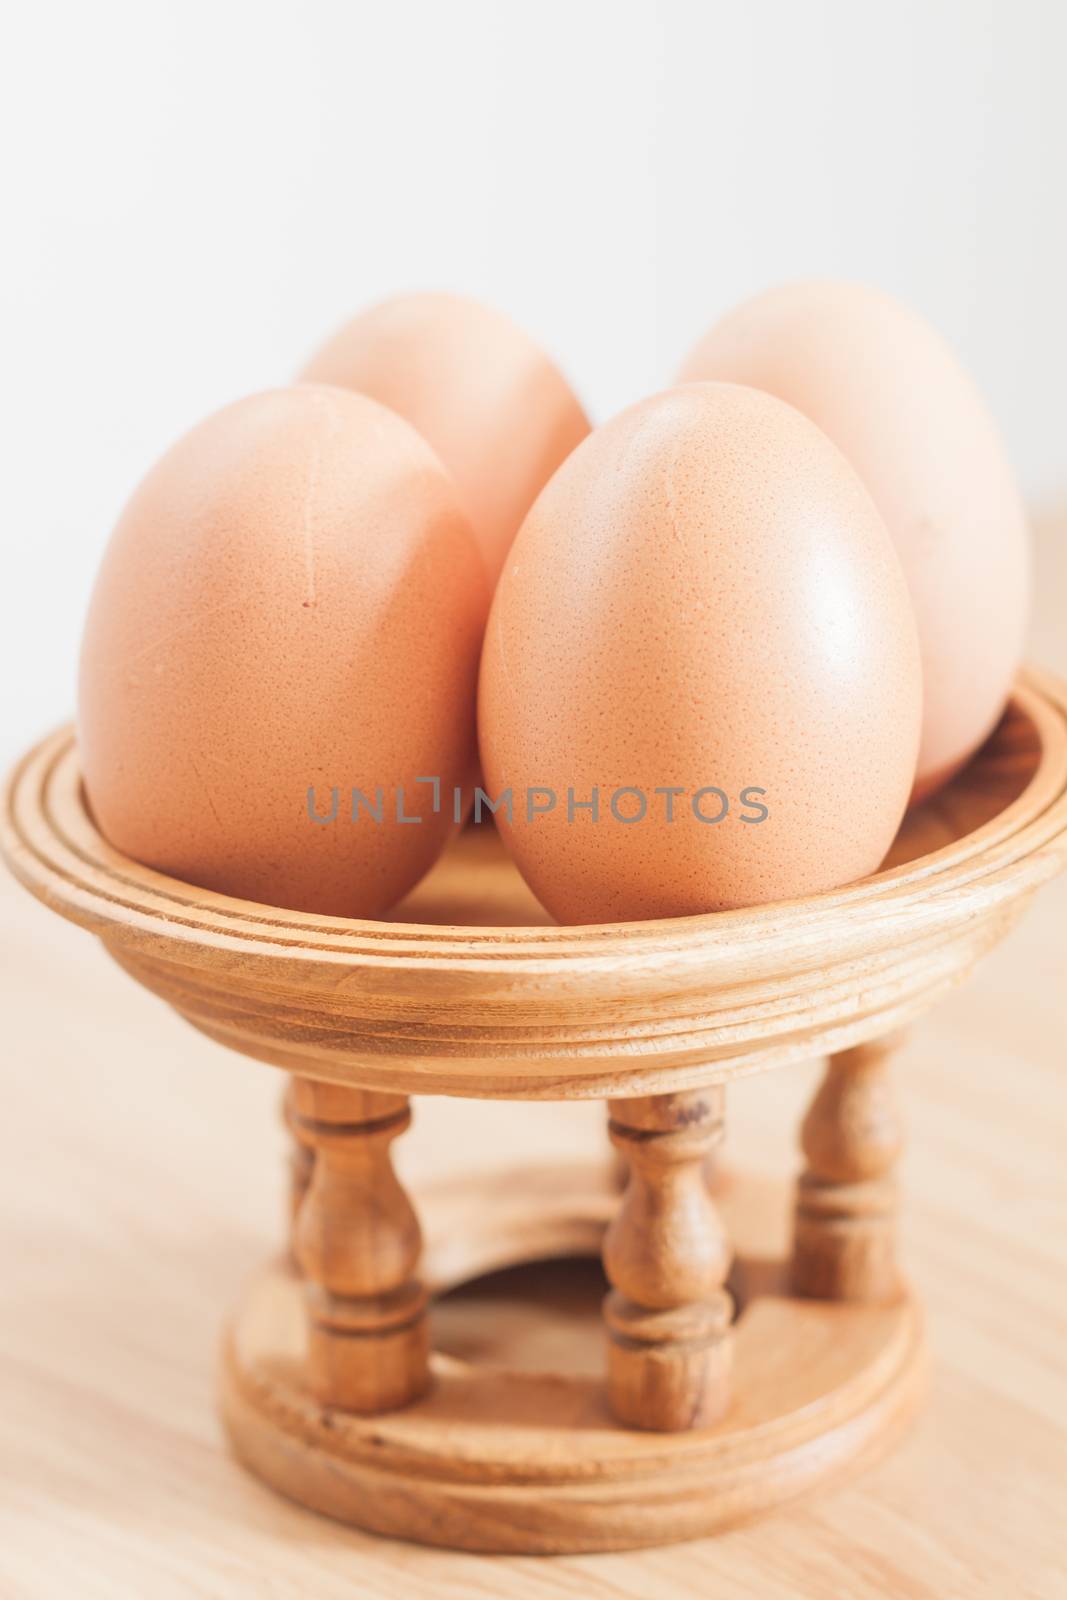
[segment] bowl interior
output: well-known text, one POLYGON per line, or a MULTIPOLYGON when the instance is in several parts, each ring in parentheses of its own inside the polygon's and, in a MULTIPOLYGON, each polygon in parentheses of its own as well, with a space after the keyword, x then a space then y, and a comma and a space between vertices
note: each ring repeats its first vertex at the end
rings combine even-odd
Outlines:
MULTIPOLYGON (((991 736, 977 754, 954 778, 922 803, 908 811, 884 864, 884 869, 898 868, 952 845, 992 820, 1021 795, 1037 771, 1041 756, 1041 742, 1037 727, 1014 698, 991 736)), ((388 916, 389 923, 481 927, 553 926, 553 920, 534 896, 507 855, 495 826, 488 820, 478 826, 468 826, 455 839, 431 871, 388 916)))

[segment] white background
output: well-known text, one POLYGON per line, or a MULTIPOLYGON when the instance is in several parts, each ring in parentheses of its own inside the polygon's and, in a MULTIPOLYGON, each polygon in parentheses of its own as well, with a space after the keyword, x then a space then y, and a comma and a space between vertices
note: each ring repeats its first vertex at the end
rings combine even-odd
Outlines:
POLYGON ((201 415, 241 393, 286 380, 331 329, 366 302, 407 287, 448 287, 491 299, 527 326, 561 361, 596 419, 666 382, 689 343, 730 303, 780 279, 823 273, 874 280, 909 301, 947 333, 986 390, 1032 501, 1045 505, 1067 496, 1067 228, 1067 5, 1061 0, 642 0, 384 0, 35 3, 5 23, 0 48, 4 231, 2 261, 2 528, 0 532, 0 759, 72 711, 77 641, 94 567, 120 504, 157 453, 201 415))

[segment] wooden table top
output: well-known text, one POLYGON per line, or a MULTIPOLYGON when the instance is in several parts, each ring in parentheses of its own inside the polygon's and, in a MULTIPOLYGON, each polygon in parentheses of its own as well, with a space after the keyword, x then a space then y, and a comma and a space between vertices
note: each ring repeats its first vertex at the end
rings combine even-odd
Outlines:
MULTIPOLYGON (((331 1524, 278 1499, 229 1460, 214 1414, 213 1395, 218 1330, 240 1279, 276 1247, 282 1228, 285 1144, 277 1113, 281 1077, 200 1037, 113 966, 95 940, 51 916, 0 873, 0 962, 5 1114, 0 1125, 0 1595, 13 1597, 330 1596, 617 1600, 752 1595, 762 1600, 983 1600, 1059 1600, 1067 1591, 1062 1513, 1067 1493, 1067 1182, 1064 1175, 1067 879, 1052 885, 974 979, 914 1032, 898 1071, 910 1136, 903 1167, 905 1262, 927 1306, 934 1365, 930 1401, 918 1425, 887 1461, 843 1487, 721 1538, 640 1553, 564 1558, 480 1558, 396 1544, 331 1524)), ((471 1154, 503 1168, 520 1158, 583 1156, 602 1139, 601 1107, 419 1100, 413 1130, 395 1149, 402 1174, 444 1173, 471 1154)), ((815 1066, 784 1069, 730 1089, 729 1159, 771 1173, 793 1169, 795 1123, 814 1081, 815 1066)), ((1046 530, 1034 659, 1067 670, 1067 534, 1062 523, 1046 530)))

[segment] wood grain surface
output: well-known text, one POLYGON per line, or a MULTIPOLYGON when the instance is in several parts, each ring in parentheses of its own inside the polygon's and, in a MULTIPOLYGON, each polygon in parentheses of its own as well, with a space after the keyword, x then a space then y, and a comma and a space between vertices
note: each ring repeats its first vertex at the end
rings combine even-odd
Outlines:
MULTIPOLYGON (((932 1391, 924 1416, 888 1460, 845 1487, 720 1538, 633 1554, 542 1559, 472 1557, 388 1542, 328 1523, 275 1497, 228 1459, 213 1399, 219 1326, 237 1285, 278 1243, 286 1215, 288 1138, 277 1114, 281 1078, 201 1037, 119 971, 96 941, 51 915, 0 875, 0 994, 5 1114, 0 1125, 0 1596, 9 1597, 332 1596, 624 1600, 753 1595, 762 1600, 986 1600, 1059 1600, 1067 1591, 1062 1509, 1067 1493, 1067 1184, 1064 1177, 1067 881, 1042 889, 1020 927, 909 1038, 894 1072, 908 1137, 901 1170, 902 1260, 926 1305, 933 1356, 932 1391)), ((519 1160, 579 1160, 603 1146, 601 1105, 505 1104, 418 1099, 412 1131, 394 1146, 401 1178, 461 1171, 472 1154, 503 1169, 519 1160)), ((793 1066, 729 1087, 728 1159, 776 1175, 797 1168, 797 1127, 818 1080, 818 1063, 793 1066)), ((1067 522, 1046 537, 1034 658, 1067 670, 1067 522)))

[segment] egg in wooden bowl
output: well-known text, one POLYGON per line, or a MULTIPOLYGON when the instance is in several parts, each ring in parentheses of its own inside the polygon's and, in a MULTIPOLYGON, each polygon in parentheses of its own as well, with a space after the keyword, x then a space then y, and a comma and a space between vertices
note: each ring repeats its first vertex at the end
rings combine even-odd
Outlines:
POLYGON ((596 923, 697 914, 817 893, 876 871, 894 838, 914 781, 923 692, 916 629, 903 572, 883 522, 859 477, 834 444, 800 412, 752 388, 712 383, 680 387, 632 406, 581 444, 536 500, 509 554, 492 605, 481 669, 479 721, 481 759, 507 847, 536 896, 562 922, 596 923))
POLYGON ((900 557, 916 616, 924 678, 923 721, 914 797, 918 801, 944 783, 971 757, 997 724, 1020 664, 1029 612, 1031 556, 1023 502, 1007 454, 985 400, 942 336, 913 311, 880 290, 852 282, 814 281, 778 286, 735 308, 716 323, 690 353, 679 374, 682 381, 720 380, 755 386, 798 408, 839 445, 873 496, 900 557))
POLYGON ((375 398, 412 423, 451 472, 493 580, 531 503, 550 476, 589 431, 589 420, 565 376, 535 341, 502 312, 464 296, 437 292, 400 295, 360 313, 324 343, 303 370, 303 380, 340 385, 375 398))
POLYGON ((411 823, 422 780, 435 779, 447 791, 470 782, 475 765, 475 684, 489 593, 483 560, 453 484, 417 431, 376 401, 339 389, 307 384, 239 400, 198 425, 163 456, 133 495, 111 536, 92 596, 81 655, 77 729, 87 797, 100 830, 114 846, 137 861, 202 888, 269 905, 341 916, 377 917, 406 893, 433 863, 457 825, 446 805, 411 823))

